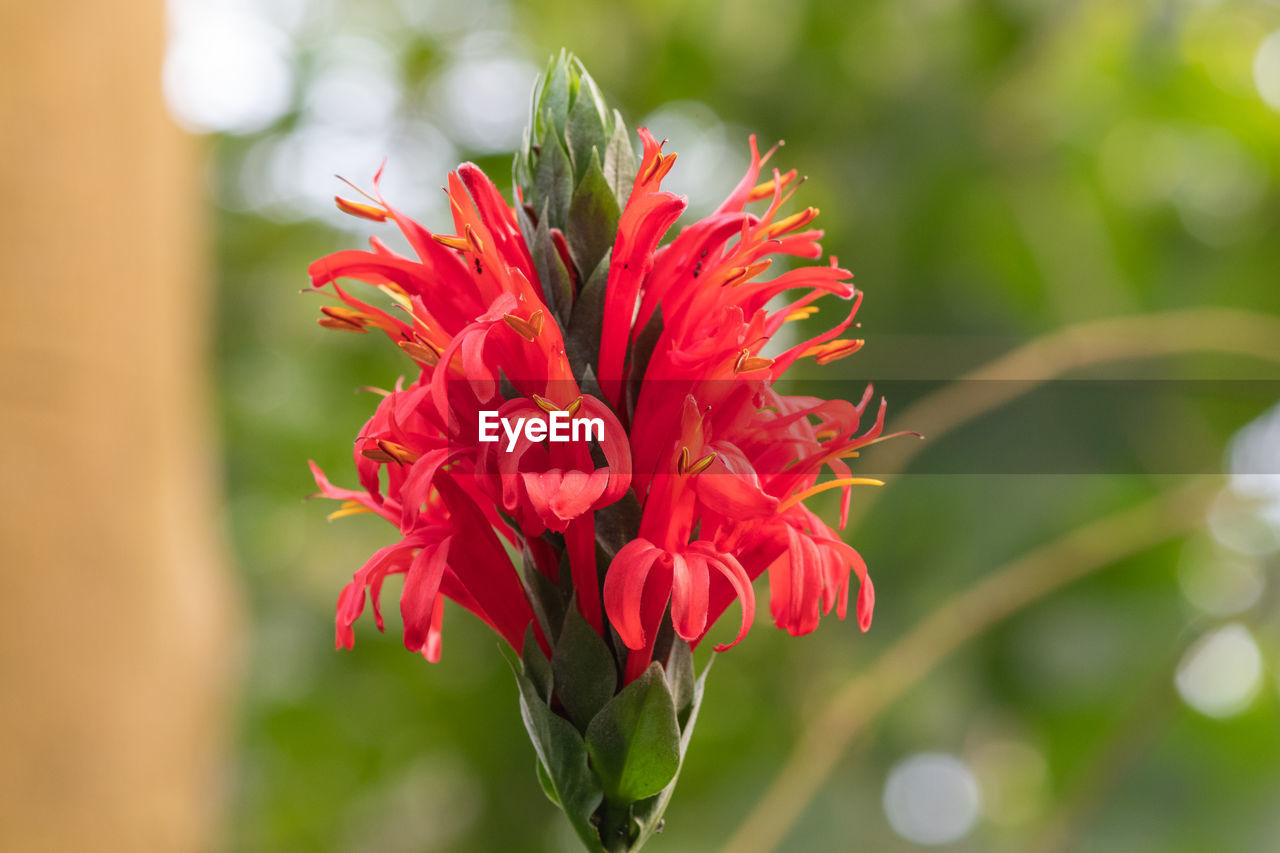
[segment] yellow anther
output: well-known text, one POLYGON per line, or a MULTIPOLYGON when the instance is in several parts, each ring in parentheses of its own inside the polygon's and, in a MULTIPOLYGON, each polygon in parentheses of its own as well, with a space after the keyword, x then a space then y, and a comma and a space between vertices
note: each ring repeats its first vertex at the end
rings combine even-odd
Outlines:
POLYGON ((397 341, 399 347, 417 361, 429 367, 434 367, 439 363, 440 355, 433 346, 423 340, 413 341, 397 341))
POLYGON ((772 238, 788 232, 800 229, 809 224, 819 215, 819 209, 815 207, 807 207, 806 209, 786 217, 773 223, 768 229, 768 233, 772 238))
POLYGON ((801 357, 815 357, 817 363, 821 365, 843 358, 856 352, 861 349, 865 342, 863 339, 838 339, 808 348, 801 357))
POLYGON ((543 327, 544 317, 544 312, 540 309, 533 312, 530 317, 528 322, 533 331, 535 336, 540 334, 543 327))
POLYGON ((769 268, 773 262, 769 259, 765 259, 757 262, 745 267, 736 267, 731 270, 729 275, 723 285, 730 288, 753 278, 769 268))
MULTIPOLYGON (((531 342, 535 340, 541 328, 541 318, 539 315, 537 321, 537 328, 528 320, 523 319, 511 314, 504 314, 503 319, 510 328, 526 340, 531 342)), ((540 312, 535 312, 535 314, 540 314, 540 312)))
POLYGON ((347 214, 378 222, 386 221, 388 214, 383 208, 368 204, 349 200, 336 195, 334 199, 338 209, 347 214))
POLYGON ((433 233, 430 237, 438 243, 460 251, 468 251, 471 247, 467 240, 463 237, 442 235, 433 233))
POLYGON ((484 254, 485 249, 484 244, 477 233, 476 234, 471 225, 467 224, 464 231, 466 242, 472 251, 477 254, 484 254))
POLYGON ((666 155, 659 154, 650 161, 643 174, 639 182, 644 184, 654 180, 661 180, 670 170, 673 165, 677 155, 674 152, 666 155))
POLYGON ((793 321, 802 320, 812 316, 818 312, 819 308, 815 306, 805 306, 789 313, 785 318, 786 322, 793 321))
POLYGON ((545 412, 550 413, 559 410, 559 407, 557 406, 549 400, 537 394, 533 394, 531 397, 532 401, 541 409, 545 412))
POLYGON ((399 284, 388 282, 378 285, 378 288, 382 291, 413 316, 412 304, 407 293, 399 284))
POLYGON ((698 474, 707 469, 716 459, 716 452, 711 452, 694 463, 689 468, 687 472, 689 477, 698 474))
POLYGON ((343 503, 341 509, 331 513, 326 517, 329 521, 344 517, 359 514, 370 513, 373 511, 356 500, 348 500, 343 503))
POLYGON ((379 440, 377 443, 380 448, 397 462, 401 464, 411 464, 419 459, 420 455, 406 447, 397 443, 386 440, 379 440))
POLYGON ((372 319, 361 312, 339 306, 327 306, 322 306, 321 311, 325 316, 318 319, 319 324, 326 328, 337 330, 363 333, 372 319))
POLYGON ((566 410, 570 416, 574 416, 581 407, 584 399, 580 396, 568 405, 566 410))
POLYGON ((688 473, 691 457, 688 447, 682 446, 680 452, 677 462, 677 473, 682 474, 688 473))
MULTIPOLYGON (((775 190, 775 182, 773 179, 761 183, 752 188, 748 193, 747 198, 747 202, 757 201, 772 195, 775 190)), ((781 186, 786 187, 796 176, 797 172, 794 169, 789 171, 781 176, 781 186)))
POLYGON ((749 355, 747 350, 742 350, 735 363, 734 370, 735 374, 764 369, 773 365, 774 360, 769 358, 749 355))

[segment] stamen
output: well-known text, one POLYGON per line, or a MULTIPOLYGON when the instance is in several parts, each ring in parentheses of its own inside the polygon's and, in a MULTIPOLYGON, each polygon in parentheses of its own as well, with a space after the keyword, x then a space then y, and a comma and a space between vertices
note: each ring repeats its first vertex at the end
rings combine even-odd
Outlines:
POLYGON ((833 480, 810 488, 791 496, 778 505, 777 509, 779 513, 812 496, 831 489, 840 488, 856 485, 868 485, 883 486, 884 482, 878 479, 866 478, 854 478, 850 477, 833 480))
POLYGON ((574 416, 581 407, 584 399, 580 396, 568 406, 566 410, 570 416, 574 416))
POLYGON ((679 457, 677 461, 677 473, 682 474, 688 473, 691 457, 688 447, 682 445, 679 457))
POLYGON ((545 412, 551 413, 560 409, 557 406, 549 400, 537 394, 533 394, 531 397, 532 401, 541 409, 545 412))

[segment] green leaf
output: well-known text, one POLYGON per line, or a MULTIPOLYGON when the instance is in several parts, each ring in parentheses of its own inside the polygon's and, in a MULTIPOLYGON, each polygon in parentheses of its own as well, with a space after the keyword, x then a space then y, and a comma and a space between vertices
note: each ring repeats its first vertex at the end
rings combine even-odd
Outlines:
POLYGON ((606 148, 603 169, 605 176, 621 207, 625 207, 632 191, 638 168, 636 157, 626 125, 620 112, 614 110, 614 129, 606 148))
POLYGON ((564 231, 571 257, 580 272, 594 270, 613 245, 617 235, 620 208, 616 198, 606 179, 597 154, 593 148, 589 156, 589 163, 573 194, 564 231))
POLYGON ((660 304, 647 322, 631 348, 626 389, 626 405, 629 419, 633 418, 649 363, 665 328, 660 304))
POLYGON ((527 213, 521 208, 517 208, 517 216, 523 236, 529 249, 546 303, 559 325, 564 328, 570 318, 573 306, 573 288, 571 276, 553 242, 547 222, 549 214, 549 201, 544 201, 538 225, 534 227, 527 213))
POLYGON ((609 256, 606 253, 579 292, 565 337, 566 349, 574 375, 583 376, 588 366, 593 368, 598 361, 602 323, 609 269, 609 256))
POLYGON ((511 650, 504 647, 503 651, 515 675, 520 694, 521 715, 539 760, 544 767, 551 790, 549 796, 561 806, 579 837, 591 852, 598 853, 603 850, 598 832, 590 820, 604 798, 600 782, 589 766, 587 751, 581 736, 571 723, 555 714, 540 697, 534 684, 524 675, 519 661, 511 650))
POLYGON ((669 784, 678 771, 680 762, 680 734, 673 701, 663 676, 661 665, 655 660, 645 672, 605 705, 587 728, 586 744, 594 768, 604 786, 606 797, 616 803, 632 803, 658 794, 669 784))
POLYGON ((614 657, 605 642, 581 614, 575 598, 570 604, 550 664, 554 677, 555 694, 579 730, 585 730, 588 724, 613 695, 617 685, 617 672, 614 657))

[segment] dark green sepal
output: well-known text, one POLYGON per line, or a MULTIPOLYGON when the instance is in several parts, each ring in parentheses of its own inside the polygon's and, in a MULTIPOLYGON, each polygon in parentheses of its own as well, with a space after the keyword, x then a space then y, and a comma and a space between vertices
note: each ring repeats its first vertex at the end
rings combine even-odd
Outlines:
POLYGON ((604 156, 611 124, 602 96, 593 80, 575 58, 571 61, 581 73, 578 82, 578 89, 569 108, 564 130, 565 140, 574 165, 575 176, 579 181, 587 174, 593 157, 599 158, 604 156))
POLYGON ((545 302, 561 328, 565 327, 571 316, 574 298, 572 277, 552 239, 547 221, 549 214, 549 202, 544 201, 537 225, 533 225, 530 217, 523 207, 516 207, 517 218, 522 234, 530 252, 545 302))
POLYGON ((625 403, 629 422, 633 420, 649 363, 662 335, 664 324, 661 307, 658 306, 645 325, 631 348, 628 364, 628 378, 625 388, 626 398, 625 403))
POLYGON ((540 220, 540 225, 544 224, 549 228, 558 228, 564 230, 575 185, 572 166, 558 135, 552 135, 544 139, 533 170, 532 192, 524 199, 536 210, 547 210, 540 220))
POLYGON ((538 695, 544 702, 549 704, 553 686, 553 674, 551 664, 537 641, 532 622, 527 628, 521 651, 522 671, 524 675, 534 686, 538 695))
POLYGON ((603 169, 605 177, 621 207, 625 207, 633 188, 638 169, 638 164, 627 127, 620 112, 615 109, 613 131, 605 150, 603 169))
POLYGON ((594 271, 602 258, 609 254, 616 238, 621 209, 618 201, 605 176, 598 153, 593 148, 587 157, 588 163, 573 193, 564 232, 571 256, 579 272, 594 271))
POLYGON ((566 351, 574 374, 582 377, 590 366, 594 375, 599 356, 601 332, 609 271, 610 256, 606 254, 600 261, 579 292, 565 337, 566 351))
POLYGON ((599 564, 606 568, 618 551, 629 542, 638 538, 642 510, 639 502, 633 491, 627 490, 619 500, 596 511, 595 519, 596 541, 608 558, 599 564))

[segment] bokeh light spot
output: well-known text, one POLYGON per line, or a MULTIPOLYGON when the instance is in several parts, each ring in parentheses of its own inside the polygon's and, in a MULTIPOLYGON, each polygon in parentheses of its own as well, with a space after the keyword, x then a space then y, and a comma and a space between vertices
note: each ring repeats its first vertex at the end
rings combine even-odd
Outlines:
POLYGON ((170 4, 170 34, 163 72, 163 86, 168 110, 181 125, 195 132, 251 133, 269 126, 290 107, 293 87, 293 72, 284 35, 252 7, 231 1, 200 3, 179 0, 170 4))
POLYGON ((1269 106, 1280 111, 1280 29, 1264 39, 1259 47, 1254 59, 1253 68, 1254 81, 1260 95, 1269 106))
POLYGON ((1258 691, 1262 674, 1262 657, 1256 642, 1246 627, 1237 623, 1233 623, 1200 638, 1187 651, 1178 665, 1175 681, 1179 693, 1189 706, 1207 716, 1222 718, 1232 716, 1246 709, 1258 691))
POLYGON ((967 765, 953 756, 935 753, 922 753, 904 759, 892 768, 887 779, 883 796, 883 807, 893 829, 905 839, 923 845, 940 845, 956 841, 970 832, 978 817, 980 797, 977 781, 967 765))

